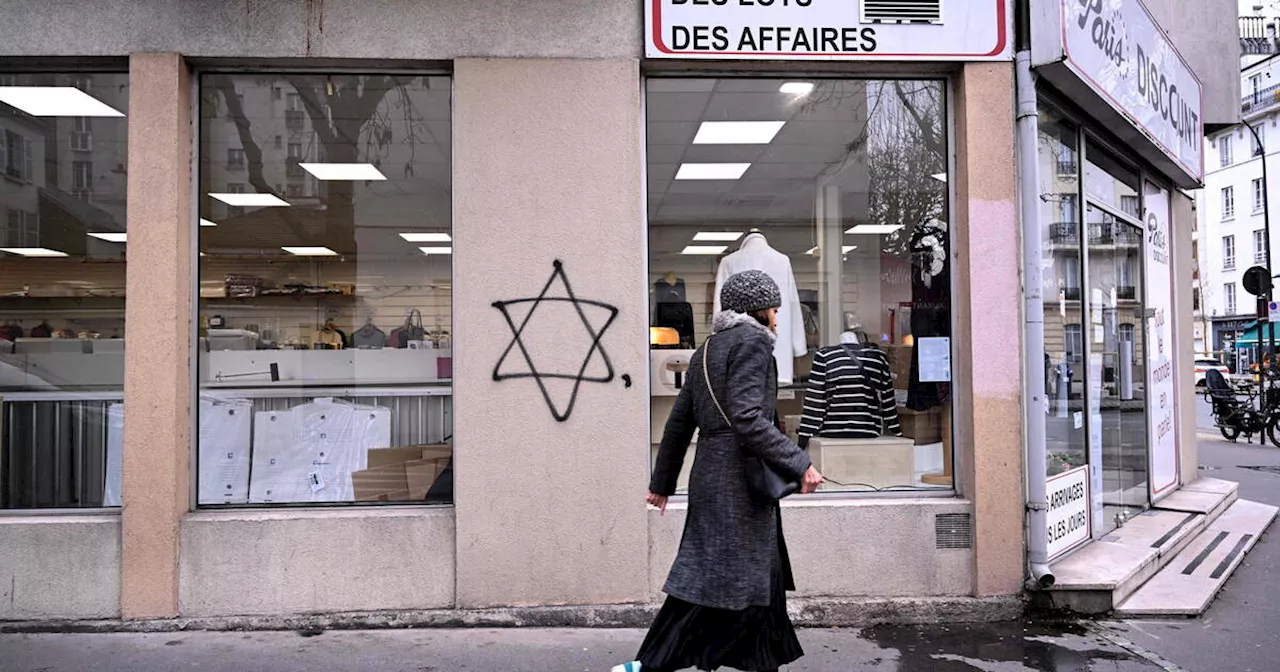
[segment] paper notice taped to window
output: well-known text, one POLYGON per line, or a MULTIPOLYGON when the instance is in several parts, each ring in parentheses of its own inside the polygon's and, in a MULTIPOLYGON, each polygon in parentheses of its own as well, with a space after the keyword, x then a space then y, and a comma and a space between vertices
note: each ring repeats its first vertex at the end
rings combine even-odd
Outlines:
POLYGON ((916 340, 919 364, 919 381, 924 382, 951 382, 951 363, 950 339, 946 337, 923 337, 916 340))

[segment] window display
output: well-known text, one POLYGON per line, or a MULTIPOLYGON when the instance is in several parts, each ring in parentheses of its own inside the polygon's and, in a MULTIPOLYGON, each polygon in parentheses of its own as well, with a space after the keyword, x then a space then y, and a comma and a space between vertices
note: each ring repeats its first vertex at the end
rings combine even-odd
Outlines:
POLYGON ((200 281, 199 376, 201 389, 198 482, 199 505, 250 505, 452 501, 452 439, 450 79, 441 75, 206 74, 200 78, 200 281))
POLYGON ((127 150, 128 74, 105 72, 53 73, 6 73, 0 81, 0 509, 119 507, 119 438, 122 442, 127 230, 127 150))
MULTIPOLYGON (((690 354, 710 333, 723 280, 743 270, 762 270, 778 284, 782 294, 776 346, 779 422, 807 450, 828 481, 823 489, 852 491, 951 488, 951 283, 946 82, 934 80, 805 79, 800 87, 792 79, 655 77, 647 80, 647 159, 651 305, 651 434, 656 441, 685 378, 690 354)), ((685 488, 692 460, 687 460, 678 485, 685 488)))

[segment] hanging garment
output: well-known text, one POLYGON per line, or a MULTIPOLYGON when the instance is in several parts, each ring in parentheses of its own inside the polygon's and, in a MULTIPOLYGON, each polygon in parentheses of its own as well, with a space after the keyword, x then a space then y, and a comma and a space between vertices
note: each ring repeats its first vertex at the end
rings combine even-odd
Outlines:
POLYGON ((759 270, 769 275, 778 285, 782 299, 782 305, 778 312, 777 340, 773 349, 778 371, 778 383, 785 385, 791 384, 794 377, 794 358, 805 355, 807 351, 803 314, 790 260, 786 255, 773 249, 762 234, 752 233, 747 236, 738 251, 728 255, 721 261, 717 274, 714 295, 714 314, 721 312, 720 291, 725 281, 734 274, 748 270, 759 270))
POLYGON ((696 347, 695 340, 695 326, 692 305, 687 303, 666 302, 668 303, 660 303, 655 307, 654 326, 675 329, 680 336, 680 347, 686 349, 692 349, 696 347))
POLYGON ((901 436, 901 431, 889 363, 885 354, 873 345, 845 344, 821 348, 815 353, 798 434, 803 448, 813 436, 850 439, 875 438, 884 435, 901 436))
MULTIPOLYGON (((949 259, 947 251, 947 232, 935 226, 927 225, 919 228, 912 239, 912 291, 911 332, 917 344, 920 338, 935 337, 951 337, 950 298, 951 294, 949 259)), ((942 382, 920 382, 918 345, 913 348, 906 407, 921 412, 950 401, 950 384, 942 382)))
POLYGON ((674 284, 669 283, 664 279, 660 279, 653 284, 654 295, 656 303, 660 304, 667 303, 683 303, 687 301, 686 287, 684 279, 677 279, 674 284))
POLYGON ((386 333, 371 323, 369 323, 353 333, 351 337, 352 347, 359 349, 381 349, 385 347, 387 338, 386 333))

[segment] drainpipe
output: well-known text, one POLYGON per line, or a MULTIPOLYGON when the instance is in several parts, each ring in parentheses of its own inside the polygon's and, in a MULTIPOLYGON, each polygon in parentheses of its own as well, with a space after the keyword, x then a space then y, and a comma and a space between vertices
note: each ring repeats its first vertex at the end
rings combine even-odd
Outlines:
POLYGON ((1015 61, 1017 153, 1020 216, 1023 247, 1023 308, 1025 451, 1028 528, 1027 550, 1030 576, 1027 589, 1040 590, 1053 586, 1055 579, 1049 566, 1047 530, 1047 473, 1045 369, 1042 260, 1044 243, 1040 215, 1037 97, 1030 52, 1024 49, 1017 52, 1015 61))

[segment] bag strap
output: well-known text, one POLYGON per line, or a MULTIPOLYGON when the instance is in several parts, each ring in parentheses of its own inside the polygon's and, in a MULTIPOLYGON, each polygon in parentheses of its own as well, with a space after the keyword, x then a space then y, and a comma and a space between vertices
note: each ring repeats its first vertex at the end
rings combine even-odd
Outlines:
POLYGON ((703 360, 704 378, 711 398, 717 409, 727 425, 732 429, 732 423, 729 419, 718 401, 710 380, 707 363, 708 361, 708 352, 711 339, 709 337, 703 347, 703 360))

